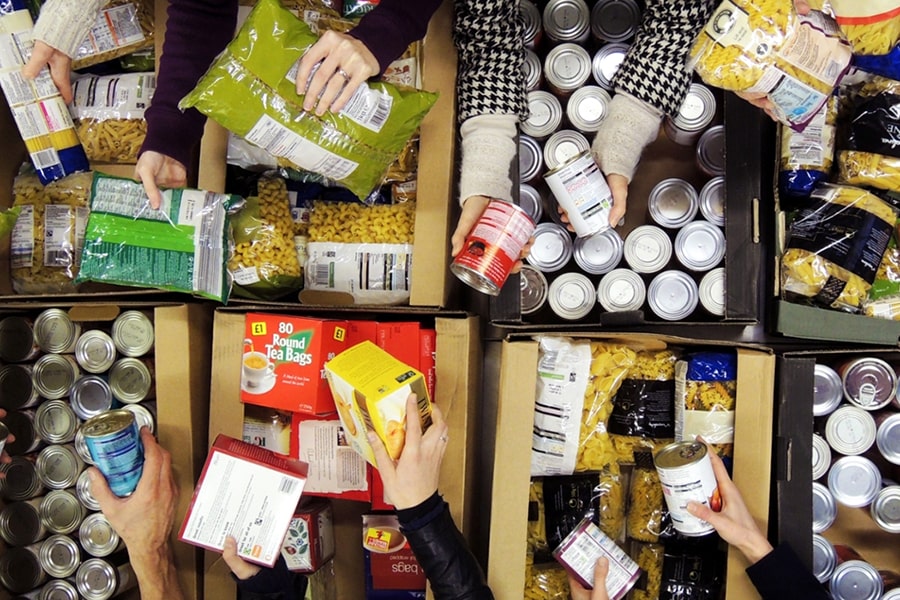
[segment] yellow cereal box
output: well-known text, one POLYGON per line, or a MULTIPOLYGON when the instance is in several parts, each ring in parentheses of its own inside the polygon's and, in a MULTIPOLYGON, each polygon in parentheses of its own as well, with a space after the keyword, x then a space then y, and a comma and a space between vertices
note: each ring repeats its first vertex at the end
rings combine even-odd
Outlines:
POLYGON ((342 352, 325 364, 325 372, 342 425, 354 449, 375 466, 374 454, 366 436, 367 429, 373 429, 384 442, 390 456, 396 460, 404 447, 406 436, 406 402, 410 393, 416 393, 419 413, 423 431, 431 425, 431 405, 424 376, 421 372, 400 361, 370 341, 364 341, 342 352))

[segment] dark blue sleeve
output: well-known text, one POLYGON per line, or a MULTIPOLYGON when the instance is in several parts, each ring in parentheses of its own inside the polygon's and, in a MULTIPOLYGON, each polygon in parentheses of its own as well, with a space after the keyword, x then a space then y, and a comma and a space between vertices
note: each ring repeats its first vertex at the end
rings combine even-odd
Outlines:
POLYGON ((287 565, 280 555, 278 560, 272 568, 263 568, 254 576, 245 580, 234 578, 241 591, 256 594, 284 594, 284 598, 302 598, 305 593, 308 579, 305 575, 288 570, 287 565))
POLYGON ((800 560, 788 544, 781 544, 760 560, 746 569, 747 573, 763 600, 829 600, 829 596, 822 585, 800 560))

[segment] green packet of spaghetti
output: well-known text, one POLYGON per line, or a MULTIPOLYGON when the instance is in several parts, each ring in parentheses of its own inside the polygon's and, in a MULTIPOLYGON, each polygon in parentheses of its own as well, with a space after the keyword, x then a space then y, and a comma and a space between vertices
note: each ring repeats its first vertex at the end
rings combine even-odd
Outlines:
POLYGON ((227 267, 230 244, 229 211, 239 208, 244 200, 239 196, 189 189, 162 190, 163 202, 158 210, 151 209, 141 182, 95 173, 91 193, 91 211, 86 225, 80 268, 75 283, 91 281, 138 287, 156 288, 186 293, 223 302, 228 299, 232 283, 227 267))
POLYGON ((4 238, 7 235, 14 229, 17 218, 21 210, 21 206, 17 206, 0 212, 0 239, 4 238))
POLYGON ((234 39, 212 65, 196 86, 178 105, 182 109, 194 107, 227 129, 302 170, 315 172, 349 189, 362 200, 382 183, 389 168, 437 99, 437 94, 380 82, 371 82, 361 85, 342 111, 336 114, 327 111, 321 118, 302 109, 303 95, 297 95, 295 82, 299 59, 318 38, 303 21, 281 6, 279 0, 259 0, 234 39))

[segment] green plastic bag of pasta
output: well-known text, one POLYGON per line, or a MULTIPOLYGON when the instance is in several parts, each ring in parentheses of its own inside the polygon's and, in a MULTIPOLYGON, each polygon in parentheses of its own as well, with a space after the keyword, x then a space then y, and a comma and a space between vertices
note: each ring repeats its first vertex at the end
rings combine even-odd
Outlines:
POLYGON ((261 0, 252 11, 237 35, 188 95, 178 105, 183 109, 194 107, 229 130, 302 170, 314 172, 346 187, 363 200, 382 182, 391 163, 399 154, 437 98, 436 94, 379 82, 362 85, 339 114, 327 112, 321 117, 302 109, 303 96, 297 94, 295 81, 299 60, 317 38, 304 22, 282 7, 277 0, 261 0))

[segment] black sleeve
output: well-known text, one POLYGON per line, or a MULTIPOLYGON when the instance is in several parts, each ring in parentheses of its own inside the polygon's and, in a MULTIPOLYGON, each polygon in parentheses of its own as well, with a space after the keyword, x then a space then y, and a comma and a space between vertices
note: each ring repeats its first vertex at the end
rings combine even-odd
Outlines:
POLYGON ((307 579, 305 575, 288 570, 287 565, 280 555, 278 560, 272 568, 263 568, 254 576, 244 580, 240 580, 233 576, 243 596, 248 596, 278 594, 285 598, 303 598, 307 587, 307 579))
POLYGON ((829 600, 829 596, 822 585, 800 560, 788 544, 781 544, 760 560, 746 569, 747 573, 763 600, 829 600))

